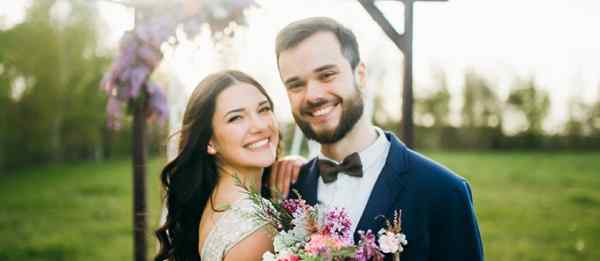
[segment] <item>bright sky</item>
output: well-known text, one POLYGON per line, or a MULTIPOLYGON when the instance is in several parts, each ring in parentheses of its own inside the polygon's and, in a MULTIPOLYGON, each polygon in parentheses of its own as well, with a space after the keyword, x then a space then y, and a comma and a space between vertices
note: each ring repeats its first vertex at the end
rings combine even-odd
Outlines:
MULTIPOLYGON (((498 92, 503 99, 507 96, 510 85, 517 76, 522 77, 534 76, 542 88, 550 92, 553 103, 552 114, 545 128, 552 130, 566 119, 567 96, 578 95, 588 102, 600 98, 600 36, 597 32, 600 25, 600 1, 590 0, 571 0, 567 1, 549 0, 451 0, 447 2, 420 2, 415 5, 414 69, 417 95, 426 91, 431 85, 432 69, 441 68, 448 73, 451 92, 457 95, 453 102, 453 110, 458 113, 461 102, 459 98, 464 70, 472 67, 496 83, 498 92)), ((276 32, 290 22, 305 17, 322 15, 332 17, 347 25, 357 34, 363 58, 374 77, 382 80, 371 79, 371 84, 384 89, 387 97, 400 97, 399 74, 402 57, 364 10, 354 0, 304 1, 258 0, 263 8, 247 12, 249 27, 240 30, 228 51, 221 51, 234 57, 224 59, 208 39, 207 33, 192 41, 183 41, 176 50, 166 50, 166 60, 162 70, 174 76, 169 84, 182 86, 188 94, 200 79, 210 72, 227 67, 239 68, 252 74, 264 84, 281 104, 278 111, 284 120, 289 118, 287 100, 277 76, 274 54, 274 40, 276 32)), ((132 27, 132 11, 114 4, 102 3, 100 9, 106 23, 106 44, 115 47, 122 31, 132 27)), ((0 1, 0 28, 10 26, 23 18, 23 7, 30 1, 23 0, 16 2, 0 1)), ((392 22, 399 28, 403 27, 401 15, 403 6, 395 1, 382 1, 392 22)), ((178 92, 171 100, 179 108, 187 99, 178 92)), ((392 99, 387 106, 391 112, 400 112, 400 106, 392 99)))

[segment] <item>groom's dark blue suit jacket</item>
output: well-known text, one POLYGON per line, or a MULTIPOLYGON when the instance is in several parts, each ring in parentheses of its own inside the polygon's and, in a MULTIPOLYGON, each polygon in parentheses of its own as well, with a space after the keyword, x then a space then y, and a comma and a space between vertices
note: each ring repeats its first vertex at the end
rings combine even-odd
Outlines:
MULTIPOLYGON (((483 260, 483 254, 482 243, 474 209, 471 190, 466 180, 452 172, 448 169, 409 149, 397 139, 396 135, 386 132, 386 136, 391 144, 385 165, 375 184, 359 223, 357 229, 365 231, 369 229, 376 233, 383 227, 383 219, 375 217, 384 215, 391 220, 394 210, 402 209, 402 232, 407 236, 408 244, 401 256, 401 261, 449 260, 462 261, 483 260)), ((317 203, 317 188, 319 173, 316 157, 303 166, 298 181, 291 187, 297 190, 306 201, 311 204, 317 203)), ((354 239, 358 243, 358 234, 354 233, 354 239)), ((386 256, 386 260, 391 260, 391 256, 386 256)))

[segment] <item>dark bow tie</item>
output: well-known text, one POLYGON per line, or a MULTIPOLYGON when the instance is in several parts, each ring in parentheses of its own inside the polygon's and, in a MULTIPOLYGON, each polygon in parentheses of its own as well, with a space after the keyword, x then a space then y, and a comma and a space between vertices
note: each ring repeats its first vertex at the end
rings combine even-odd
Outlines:
POLYGON ((322 159, 318 159, 318 164, 320 175, 325 183, 330 183, 336 181, 338 173, 341 172, 350 176, 357 177, 363 177, 362 168, 362 164, 359 157, 358 153, 352 153, 343 160, 341 164, 337 164, 329 160, 322 159))

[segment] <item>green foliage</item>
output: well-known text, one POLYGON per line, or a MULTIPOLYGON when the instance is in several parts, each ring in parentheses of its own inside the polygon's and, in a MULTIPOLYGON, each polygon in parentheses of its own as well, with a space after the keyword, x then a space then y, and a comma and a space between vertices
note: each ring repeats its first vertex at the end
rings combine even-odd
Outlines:
POLYGON ((68 1, 71 11, 61 19, 51 12, 57 1, 33 1, 23 22, 0 33, 0 119, 4 127, 0 133, 0 172, 32 164, 40 164, 70 160, 93 159, 100 159, 109 154, 112 141, 122 141, 127 145, 129 137, 124 140, 119 136, 106 129, 105 96, 98 87, 104 71, 110 62, 110 58, 99 54, 97 27, 99 19, 93 1, 68 1))
MULTIPOLYGON (((449 114, 449 103, 452 98, 448 93, 444 73, 439 70, 432 75, 436 82, 436 92, 417 95, 415 101, 415 144, 417 148, 424 149, 474 150, 515 149, 536 150, 549 149, 600 150, 600 91, 594 103, 585 102, 578 96, 572 97, 569 102, 569 117, 558 133, 548 134, 542 127, 550 108, 550 101, 548 93, 539 87, 533 77, 527 80, 517 79, 509 96, 506 100, 499 99, 489 81, 475 71, 469 71, 464 75, 463 102, 459 127, 448 122, 449 114), (522 116, 523 125, 519 126, 513 122, 518 121, 518 115, 522 116)), ((376 115, 375 120, 377 125, 393 131, 401 136, 400 127, 402 123, 389 117, 384 120, 376 115)), ((381 99, 376 96, 375 106, 381 113, 381 99)), ((417 94, 425 89, 416 87, 417 94)))

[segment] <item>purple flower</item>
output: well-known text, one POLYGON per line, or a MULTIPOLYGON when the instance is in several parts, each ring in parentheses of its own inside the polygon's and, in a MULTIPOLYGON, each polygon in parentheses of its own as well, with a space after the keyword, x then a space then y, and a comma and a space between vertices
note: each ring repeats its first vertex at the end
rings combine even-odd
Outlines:
POLYGON ((147 80, 149 76, 150 72, 150 70, 147 66, 143 65, 142 65, 135 67, 129 71, 129 97, 137 97, 139 94, 142 87, 147 80))
POLYGON ((162 59, 162 55, 160 51, 149 46, 145 45, 141 47, 138 50, 137 54, 146 65, 153 69, 159 64, 162 59))
POLYGON ((371 260, 383 260, 383 255, 380 251, 376 243, 376 238, 374 234, 373 234, 371 230, 367 230, 367 232, 362 231, 358 231, 360 238, 358 245, 357 251, 355 255, 355 259, 359 261, 364 261, 371 260))
POLYGON ((149 96, 149 108, 153 115, 155 115, 160 123, 164 123, 168 117, 169 112, 167 100, 166 96, 161 88, 153 82, 149 82, 147 85, 149 90, 148 92, 149 96))
POLYGON ((124 104, 131 99, 135 99, 144 91, 148 94, 150 116, 157 116, 162 122, 168 117, 168 110, 166 97, 162 90, 152 83, 148 82, 149 77, 162 60, 161 45, 175 35, 178 22, 182 22, 183 16, 192 16, 192 19, 186 19, 186 32, 190 31, 192 24, 197 28, 201 28, 202 23, 216 23, 217 27, 225 25, 232 21, 241 20, 243 14, 242 10, 251 4, 253 0, 232 0, 224 2, 218 1, 211 1, 195 7, 196 11, 204 13, 213 13, 215 5, 220 8, 225 7, 228 15, 222 19, 211 20, 207 15, 200 15, 196 12, 186 13, 184 9, 185 4, 166 4, 156 8, 144 9, 143 19, 137 22, 135 29, 124 33, 119 44, 119 52, 108 73, 106 73, 100 84, 101 89, 109 95, 109 100, 107 105, 108 125, 115 128, 119 127, 118 121, 122 118, 124 104))

